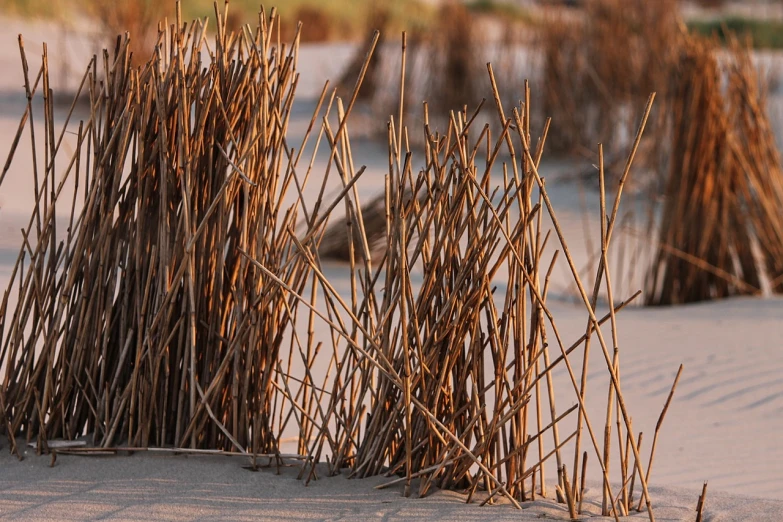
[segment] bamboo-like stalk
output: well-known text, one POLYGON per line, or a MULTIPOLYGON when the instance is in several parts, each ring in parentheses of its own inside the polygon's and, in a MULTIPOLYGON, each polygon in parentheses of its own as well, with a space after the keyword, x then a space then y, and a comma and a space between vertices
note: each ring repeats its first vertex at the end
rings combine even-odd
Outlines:
POLYGON ((583 454, 581 470, 581 481, 579 491, 579 497, 577 509, 577 513, 581 514, 584 496, 587 464, 588 456, 586 450, 583 454))
MULTIPOLYGON (((653 441, 651 446, 650 455, 645 478, 648 482, 651 473, 659 431, 662 425, 674 394, 675 390, 683 369, 683 365, 681 364, 676 375, 669 393, 658 420, 656 424, 656 428, 653 437, 653 441)), ((641 510, 642 499, 641 498, 637 507, 637 511, 641 510)))
POLYGON ((706 503, 706 499, 707 487, 708 483, 706 481, 703 486, 702 492, 699 497, 696 510, 697 511, 696 522, 701 522, 702 520, 704 507, 706 503))

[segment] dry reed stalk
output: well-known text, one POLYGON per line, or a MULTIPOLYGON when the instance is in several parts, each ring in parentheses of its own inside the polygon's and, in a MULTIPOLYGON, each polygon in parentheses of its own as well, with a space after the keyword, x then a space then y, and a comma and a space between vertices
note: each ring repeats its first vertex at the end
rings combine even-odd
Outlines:
POLYGON ((581 514, 584 496, 587 464, 588 457, 588 453, 585 451, 583 455, 581 470, 581 481, 579 490, 578 499, 577 513, 581 514))
MULTIPOLYGON (((630 485, 628 491, 626 511, 630 510, 633 503, 633 496, 635 483, 636 473, 635 471, 632 471, 630 479, 630 485)), ((637 439, 637 443, 639 450, 641 450, 643 438, 643 432, 640 432, 637 439)), ((636 466, 634 463, 633 469, 636 470, 636 466)), ((649 464, 648 469, 649 471, 649 464)))
POLYGON ((703 515, 703 511, 706 501, 707 486, 708 484, 706 481, 703 486, 702 492, 699 497, 696 510, 697 511, 696 522, 701 522, 703 515))
MULTIPOLYGON (((649 462, 648 462, 646 475, 645 477, 647 482, 649 482, 657 444, 658 435, 667 411, 673 397, 675 390, 683 369, 683 365, 680 365, 665 403, 656 425, 650 452, 649 462)), ((637 511, 641 510, 643 498, 641 497, 637 506, 637 511)))
POLYGON ((568 477, 566 466, 564 465, 561 470, 561 473, 563 485, 563 490, 566 498, 566 502, 571 520, 577 519, 577 512, 574 498, 571 487, 568 477))

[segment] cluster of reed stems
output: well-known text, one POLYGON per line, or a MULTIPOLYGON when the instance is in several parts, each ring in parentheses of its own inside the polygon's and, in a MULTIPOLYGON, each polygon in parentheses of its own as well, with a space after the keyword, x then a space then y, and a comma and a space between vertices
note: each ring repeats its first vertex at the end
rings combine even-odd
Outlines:
POLYGON ((158 21, 164 16, 167 3, 153 0, 140 0, 132 2, 113 2, 95 1, 86 3, 86 8, 99 24, 101 42, 99 47, 104 47, 118 35, 127 32, 133 36, 133 40, 130 44, 132 55, 140 63, 145 59, 154 46, 158 32, 158 21))
MULTIPOLYGON (((20 37, 28 103, 16 135, 32 134, 35 204, 0 312, 2 377, 0 425, 18 455, 20 436, 46 451, 49 440, 90 436, 98 448, 177 448, 280 458, 289 442, 307 480, 316 477, 316 463, 326 460, 332 473, 348 467, 354 476, 397 475, 407 496, 416 485, 421 496, 435 487, 463 490, 489 504, 502 497, 515 505, 547 493, 546 465, 556 462, 555 492, 574 518, 581 510, 589 454, 603 477, 604 513, 617 517, 644 506, 654 520, 648 484, 657 438, 671 393, 661 416, 646 460, 622 393, 616 313, 640 294, 614 296, 607 259, 622 194, 654 97, 649 98, 613 202, 607 203, 602 148, 598 173, 601 190, 601 258, 592 289, 581 280, 539 169, 549 128, 548 122, 535 143, 531 129, 531 94, 526 85, 520 105, 504 107, 491 65, 488 69, 499 133, 475 125, 483 108, 450 112, 445 132, 433 130, 424 104, 424 155, 416 160, 404 120, 406 55, 403 35, 398 111, 388 124, 388 169, 385 184, 382 239, 371 235, 356 186, 366 168, 355 168, 347 124, 380 36, 376 31, 347 104, 324 88, 301 146, 293 149, 286 139, 296 88, 299 32, 289 47, 280 41, 275 14, 260 13, 258 27, 231 34, 216 4, 217 32, 213 47, 208 44, 206 20, 187 25, 178 20, 160 33, 154 56, 142 67, 131 66, 127 37, 90 64, 82 85, 90 97, 90 117, 79 123, 74 153, 68 156, 61 144, 72 114, 56 133, 46 51, 39 71, 32 76, 20 37), (584 336, 564 340, 547 303, 550 275, 559 256, 566 260, 587 313, 584 336), (319 251, 330 220, 340 220, 347 236, 350 291, 341 293, 325 274, 319 251), (589 350, 597 344, 603 354, 608 396, 604 426, 586 410, 589 350), (619 447, 620 488, 610 480, 610 455, 619 447), (328 151, 327 169, 320 178, 313 168, 319 147, 328 151), (555 404, 555 386, 570 391, 574 405, 555 404), (43 93, 43 129, 36 125, 33 99, 43 93), (341 189, 331 202, 324 195, 330 177, 341 189), (600 295, 606 297, 610 311, 599 318, 595 309, 600 295), (300 161, 315 131, 311 162, 300 161), (73 199, 61 200, 64 184, 73 183, 73 199), (42 162, 35 138, 36 130, 44 134, 42 162), (544 228, 544 214, 553 222, 556 240, 544 228), (306 198, 308 183, 317 184, 318 198, 306 198), (64 231, 57 218, 64 207, 69 220, 64 231), (556 370, 568 373, 565 385, 554 378, 556 370), (564 452, 573 443, 573 467, 564 452)), ((19 139, 14 141, 4 172, 11 166, 19 139)))
POLYGON ((696 36, 687 38, 683 44, 675 76, 671 118, 673 126, 672 147, 664 204, 658 229, 658 247, 647 280, 647 302, 651 304, 676 304, 739 295, 759 295, 766 283, 772 292, 783 293, 783 219, 779 210, 783 207, 783 166, 767 116, 765 93, 761 86, 760 75, 748 51, 733 39, 726 57, 720 59, 718 43, 696 36))
MULTIPOLYGON (((449 125, 448 111, 462 111, 465 105, 475 106, 481 99, 492 96, 491 87, 484 72, 484 64, 489 61, 496 65, 497 79, 509 87, 502 101, 514 104, 518 101, 515 97, 524 89, 524 80, 533 72, 525 56, 522 43, 528 39, 531 31, 522 21, 477 13, 467 3, 456 0, 448 0, 440 3, 434 11, 431 22, 407 30, 407 93, 409 98, 427 100, 430 108, 429 122, 445 128, 449 125)), ((395 112, 398 98, 396 83, 399 67, 399 55, 396 42, 385 39, 382 34, 376 59, 370 64, 359 98, 381 124, 389 113, 395 112)), ((348 92, 365 59, 364 48, 358 48, 340 82, 343 92, 348 92)), ((387 7, 375 7, 367 21, 368 28, 382 32, 393 23, 387 7)), ((405 116, 408 121, 418 127, 423 123, 423 117, 417 105, 408 105, 405 116)), ((489 123, 495 132, 501 132, 495 119, 479 114, 478 124, 489 123)), ((416 148, 423 148, 425 144, 420 133, 413 133, 408 137, 416 148)), ((384 126, 378 125, 372 129, 383 138, 384 126)))
POLYGON ((651 116, 648 135, 640 149, 640 162, 647 175, 641 177, 650 205, 640 233, 648 237, 651 249, 646 268, 646 304, 669 305, 740 295, 783 292, 783 248, 781 215, 783 170, 768 118, 762 76, 751 60, 750 50, 731 38, 725 51, 716 41, 688 34, 678 16, 676 2, 668 0, 638 4, 615 0, 597 0, 586 5, 580 17, 552 17, 541 32, 544 110, 559 131, 552 136, 554 149, 588 154, 585 147, 596 135, 620 145, 607 153, 613 180, 619 171, 620 152, 631 146, 623 136, 631 136, 636 107, 651 90, 659 93, 656 110, 651 116))
POLYGON ((656 106, 651 115, 640 162, 656 164, 661 160, 659 147, 666 145, 667 129, 665 125, 669 101, 669 78, 678 45, 683 36, 677 13, 679 9, 676 0, 634 3, 621 0, 596 0, 588 2, 576 17, 560 11, 546 17, 538 33, 538 45, 542 55, 541 76, 543 102, 541 107, 546 117, 551 117, 557 128, 552 137, 552 150, 559 152, 595 155, 591 147, 597 136, 611 141, 615 148, 606 151, 608 159, 621 161, 630 144, 626 141, 632 136, 639 109, 650 92, 658 92, 656 106))
POLYGON ((289 380, 281 359, 293 359, 295 345, 284 346, 298 303, 262 277, 246 257, 263 261, 295 288, 303 289, 310 269, 301 257, 290 258, 294 245, 286 232, 299 220, 300 207, 281 208, 282 198, 293 186, 298 159, 286 145, 286 129, 294 97, 296 44, 286 53, 263 16, 257 33, 226 34, 221 13, 214 50, 207 48, 206 23, 171 26, 160 35, 155 55, 141 68, 131 67, 128 38, 119 39, 115 51, 91 62, 81 86, 90 95, 90 119, 79 123, 75 151, 63 171, 60 145, 70 119, 56 136, 46 52, 39 73, 29 76, 22 38, 20 44, 29 103, 18 132, 29 130, 36 155, 33 99, 38 90, 43 96, 43 161, 32 163, 36 202, 11 279, 18 279, 16 309, 6 310, 11 288, 4 293, 1 356, 4 370, 3 403, 7 433, 37 437, 43 446, 48 438, 74 438, 90 432, 97 444, 107 447, 122 441, 131 446, 168 445, 268 452, 275 448, 288 419, 280 409, 285 394, 317 393, 309 385, 289 380), (73 200, 63 202, 59 197, 65 183, 73 183, 73 200), (69 209, 67 228, 58 230, 58 210, 69 209))

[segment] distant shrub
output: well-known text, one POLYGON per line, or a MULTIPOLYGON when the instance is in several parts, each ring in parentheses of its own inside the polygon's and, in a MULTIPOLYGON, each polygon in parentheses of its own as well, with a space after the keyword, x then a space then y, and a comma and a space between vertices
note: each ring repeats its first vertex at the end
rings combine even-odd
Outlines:
POLYGON ((100 0, 91 0, 87 6, 88 11, 94 16, 101 26, 102 32, 102 38, 112 42, 119 34, 130 33, 131 50, 137 63, 146 61, 153 49, 158 33, 158 21, 162 19, 165 13, 166 2, 143 0, 120 2, 107 2, 100 0), (143 56, 138 56, 140 52, 143 56))
POLYGON ((301 22, 303 26, 303 30, 301 34, 301 38, 303 42, 322 42, 338 37, 336 23, 324 10, 318 7, 306 5, 298 8, 293 15, 293 19, 289 19, 284 25, 284 39, 291 39, 295 34, 296 23, 301 22))
POLYGON ((721 42, 726 43, 729 34, 735 34, 744 40, 749 38, 753 48, 783 49, 783 21, 763 19, 753 19, 738 17, 731 17, 724 19, 705 21, 690 21, 687 25, 690 32, 709 36, 717 36, 721 42))

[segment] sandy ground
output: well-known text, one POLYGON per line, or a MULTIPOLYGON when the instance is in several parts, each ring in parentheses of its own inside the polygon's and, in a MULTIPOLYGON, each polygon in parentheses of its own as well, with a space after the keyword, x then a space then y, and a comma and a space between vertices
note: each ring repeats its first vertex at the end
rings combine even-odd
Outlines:
MULTIPOLYGON (((521 512, 507 504, 483 507, 465 504, 462 496, 453 492, 436 492, 425 499, 404 498, 396 487, 380 490, 373 487, 389 480, 382 477, 352 481, 343 476, 322 478, 306 486, 296 478, 298 467, 269 468, 251 472, 241 458, 205 456, 163 456, 139 454, 129 457, 93 457, 59 456, 55 468, 49 468, 49 457, 29 457, 19 464, 4 451, 0 457, 0 519, 71 520, 145 520, 168 521, 191 520, 323 520, 337 521, 394 520, 568 520, 567 510, 546 500, 526 504, 521 512)), ((765 500, 726 494, 711 494, 708 490, 706 521, 778 521, 783 519, 783 501, 765 500)), ((699 490, 652 488, 651 493, 657 501, 653 508, 658 521, 692 521, 699 490)), ((599 508, 600 487, 587 490, 586 500, 594 511, 599 508)), ((647 520, 647 513, 636 513, 630 519, 647 520)), ((593 515, 594 520, 610 520, 593 515)))
MULTIPOLYGON (((637 430, 645 431, 649 441, 679 363, 685 364, 684 372, 661 434, 652 473, 652 493, 659 520, 693 520, 696 500, 703 481, 710 481, 705 520, 783 520, 783 448, 780 444, 783 417, 783 298, 752 298, 666 309, 633 309, 621 312, 619 325, 623 390, 637 430)), ((204 519, 354 519, 521 519, 511 505, 485 508, 466 506, 460 494, 439 492, 422 501, 401 498, 399 489, 375 490, 384 477, 353 482, 341 477, 325 478, 306 487, 295 479, 296 469, 287 467, 279 477, 269 470, 250 473, 241 459, 138 454, 131 457, 87 457, 59 456, 56 467, 49 469, 49 459, 30 456, 20 463, 7 453, 7 445, 0 441, 0 517, 57 520, 103 518, 157 520, 204 519)), ((57 29, 45 24, 26 24, 0 17, 0 71, 0 160, 4 160, 22 113, 24 100, 15 33, 24 32, 30 57, 38 55, 43 39, 58 37, 57 29)), ((0 189, 0 288, 4 288, 20 242, 19 228, 26 224, 32 204, 28 137, 23 138, 18 157, 0 189)), ((556 181, 569 165, 545 159, 544 170, 555 206, 580 266, 588 267, 592 256, 577 186, 556 181)), ((351 52, 347 46, 327 48, 304 47, 300 57, 303 99, 319 92, 325 78, 336 78, 351 52)), ((573 303, 573 293, 563 264, 553 284, 552 311, 565 340, 577 339, 585 330, 585 311, 573 303)), ((382 192, 386 146, 367 140, 353 141, 355 165, 369 165, 359 185, 360 195, 366 199, 382 192)), ((590 362, 591 417, 602 420, 606 393, 603 358, 595 349, 590 362)), ((531 518, 568 518, 562 507, 538 501, 523 512, 531 518)), ((293 143, 305 130, 313 103, 305 100, 296 110, 291 129, 293 143)), ((561 372, 557 405, 562 410, 575 402, 561 372)), ((618 293, 623 298, 641 286, 638 275, 630 275, 618 293)), ((338 287, 348 288, 344 268, 328 267, 338 287)), ((597 195, 588 191, 584 197, 586 207, 596 215, 597 195)), ((69 46, 71 64, 82 54, 78 42, 69 46)), ((63 73, 62 84, 74 86, 73 73, 63 73)), ((586 219, 595 234, 596 220, 586 219)), ((63 60, 50 50, 53 60, 63 60)))

